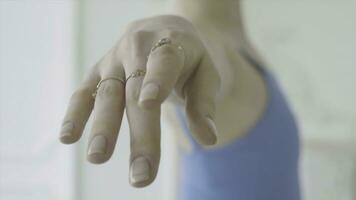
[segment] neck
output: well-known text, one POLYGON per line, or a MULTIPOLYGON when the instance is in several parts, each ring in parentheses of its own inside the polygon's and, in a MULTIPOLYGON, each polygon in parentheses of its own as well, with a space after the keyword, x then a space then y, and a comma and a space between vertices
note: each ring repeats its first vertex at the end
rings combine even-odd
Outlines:
POLYGON ((197 26, 205 30, 208 29, 212 29, 237 36, 245 36, 244 32, 242 16, 241 9, 241 2, 238 0, 174 0, 174 11, 178 14, 183 16, 189 19, 197 26))

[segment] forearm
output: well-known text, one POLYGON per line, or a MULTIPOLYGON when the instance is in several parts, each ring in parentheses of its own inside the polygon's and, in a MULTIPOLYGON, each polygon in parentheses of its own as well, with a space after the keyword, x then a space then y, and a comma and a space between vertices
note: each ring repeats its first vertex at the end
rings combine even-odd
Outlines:
POLYGON ((188 19, 198 28, 202 30, 210 32, 221 32, 225 35, 229 34, 234 36, 235 38, 244 35, 244 31, 242 15, 241 10, 241 4, 239 0, 218 0, 220 1, 212 0, 172 0, 172 8, 174 13, 182 16, 188 19))
POLYGON ((236 56, 228 56, 231 55, 236 55, 237 51, 235 50, 243 50, 260 62, 262 62, 262 60, 250 42, 245 32, 241 0, 172 0, 172 7, 173 13, 183 16, 193 23, 200 33, 217 66, 219 66, 218 71, 222 80, 222 93, 220 96, 223 98, 234 85, 233 80, 235 79, 232 75, 232 70, 242 63, 236 62, 236 56))

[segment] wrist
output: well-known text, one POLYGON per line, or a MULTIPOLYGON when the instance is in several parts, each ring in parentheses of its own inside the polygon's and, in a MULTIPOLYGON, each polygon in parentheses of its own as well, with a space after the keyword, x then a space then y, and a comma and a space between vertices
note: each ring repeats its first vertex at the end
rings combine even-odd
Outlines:
POLYGON ((214 29, 226 32, 235 32, 239 31, 243 28, 242 24, 241 13, 241 4, 239 0, 218 0, 220 1, 212 0, 193 0, 195 1, 187 0, 173 0, 173 10, 176 14, 181 15, 192 21, 196 26, 207 28, 214 29))
POLYGON ((173 0, 172 7, 172 12, 175 14, 183 17, 190 21, 197 29, 203 37, 210 41, 220 41, 220 44, 226 44, 235 48, 239 48, 247 41, 243 21, 241 4, 240 0, 218 0, 220 1, 212 0, 173 0))

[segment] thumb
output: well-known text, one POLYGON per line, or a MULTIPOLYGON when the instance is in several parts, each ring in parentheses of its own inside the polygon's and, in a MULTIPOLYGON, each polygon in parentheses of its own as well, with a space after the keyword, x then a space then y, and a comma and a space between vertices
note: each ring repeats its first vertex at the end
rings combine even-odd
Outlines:
POLYGON ((207 52, 201 60, 199 65, 194 73, 186 85, 185 92, 186 107, 185 107, 188 120, 189 127, 192 133, 194 138, 201 144, 206 145, 212 145, 216 143, 217 139, 217 132, 214 120, 215 111, 216 103, 216 96, 218 91, 220 87, 220 79, 213 62, 211 58, 207 52))

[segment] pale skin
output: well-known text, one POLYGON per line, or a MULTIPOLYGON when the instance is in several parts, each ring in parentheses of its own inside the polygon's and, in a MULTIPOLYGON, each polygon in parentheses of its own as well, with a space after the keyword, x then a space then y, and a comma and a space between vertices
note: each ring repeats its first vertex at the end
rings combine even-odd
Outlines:
POLYGON ((125 29, 124 33, 110 51, 89 71, 87 76, 72 96, 64 118, 60 138, 63 143, 70 144, 78 141, 89 116, 93 115, 93 122, 88 143, 87 161, 98 164, 103 163, 111 158, 116 142, 125 109, 130 129, 131 151, 129 182, 136 187, 145 187, 154 181, 158 170, 160 157, 160 126, 161 104, 169 99, 178 100, 184 103, 185 110, 192 135, 201 145, 211 148, 222 146, 234 141, 246 134, 263 113, 267 99, 267 93, 262 76, 238 53, 237 49, 243 49, 256 59, 261 60, 245 37, 240 10, 240 2, 231 0, 175 0, 173 15, 165 15, 150 17, 129 23, 125 29), (138 69, 144 69, 148 72, 143 76, 131 78, 124 84, 120 81, 113 79, 109 79, 101 83, 94 100, 92 96, 99 81, 106 78, 115 77, 123 80, 138 69), (151 52, 151 47, 161 39, 166 37, 171 39, 173 44, 164 45, 151 52))

